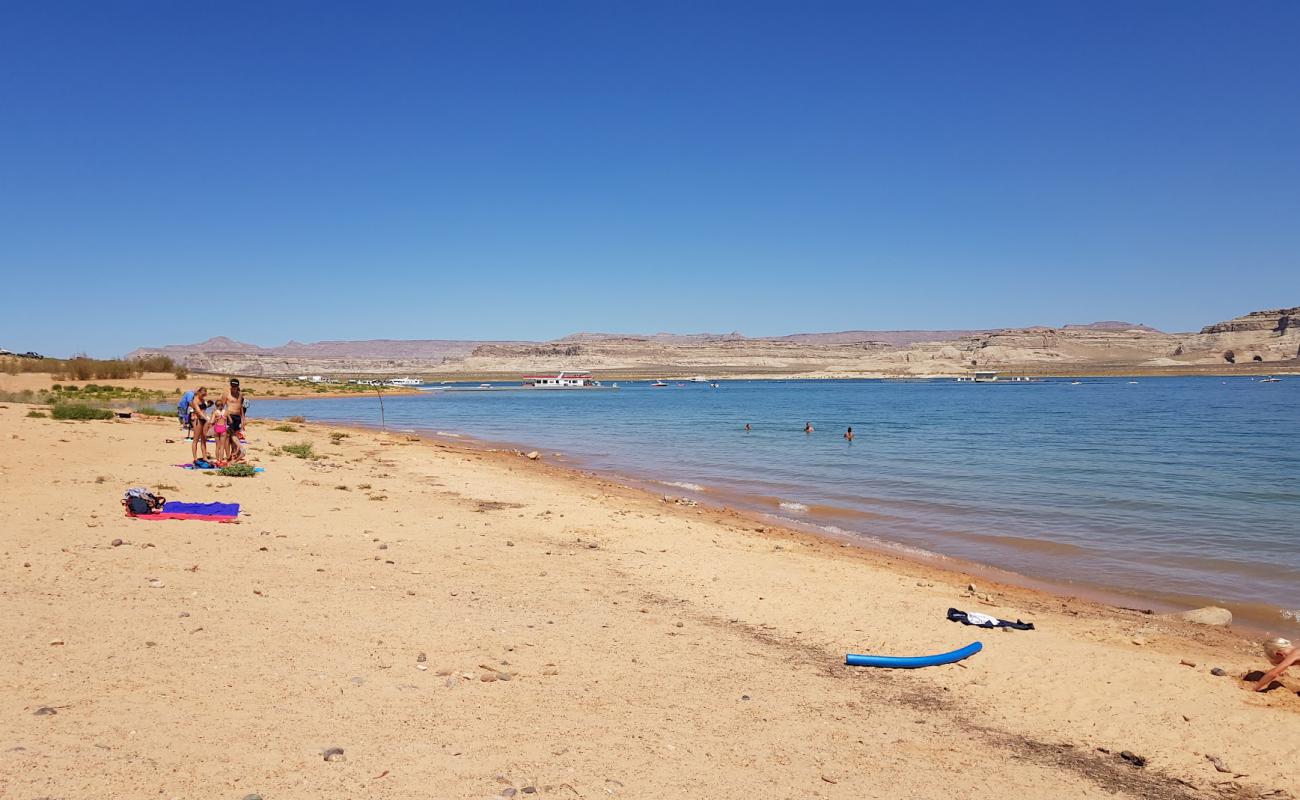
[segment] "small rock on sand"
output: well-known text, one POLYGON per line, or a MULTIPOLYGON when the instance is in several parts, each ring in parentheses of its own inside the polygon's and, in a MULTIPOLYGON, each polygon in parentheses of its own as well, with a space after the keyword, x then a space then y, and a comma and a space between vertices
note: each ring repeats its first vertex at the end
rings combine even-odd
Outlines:
POLYGON ((34 715, 39 716, 48 716, 55 715, 58 713, 56 709, 47 706, 43 706, 35 710, 34 715))
POLYGON ((327 749, 323 753, 323 757, 326 762, 340 762, 346 760, 343 748, 332 747, 327 749))
POLYGON ((506 787, 501 791, 500 796, 510 798, 508 797, 513 797, 517 794, 517 790, 512 787, 506 787))
POLYGON ((526 457, 530 460, 538 460, 540 457, 540 453, 537 451, 532 451, 528 453, 527 452, 526 457))
POLYGON ((116 538, 111 541, 111 546, 116 547, 123 546, 124 542, 121 538, 116 538))
POLYGON ((1148 761, 1144 758, 1127 750, 1125 750, 1120 753, 1120 757, 1138 767, 1144 767, 1148 761))
POLYGON ((253 793, 244 796, 243 800, 263 800, 263 796, 259 794, 253 793))
POLYGON ((1217 667, 1210 670, 1212 675, 1221 677, 1228 675, 1224 669, 1217 667))
POLYGON ((427 656, 425 652, 422 651, 417 654, 416 661, 418 663, 423 663, 427 662, 427 656))
POLYGON ((1231 611, 1222 607, 1209 606, 1172 615, 1179 619, 1204 625, 1221 626, 1230 626, 1233 620, 1231 611))
POLYGON ((148 587, 158 589, 165 588, 165 584, 162 580, 156 579, 149 579, 148 583, 148 587))

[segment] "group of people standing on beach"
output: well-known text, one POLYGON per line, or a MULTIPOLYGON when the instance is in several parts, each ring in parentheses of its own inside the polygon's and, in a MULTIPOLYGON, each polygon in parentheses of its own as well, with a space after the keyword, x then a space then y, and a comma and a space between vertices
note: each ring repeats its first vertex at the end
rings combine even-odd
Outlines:
POLYGON ((241 390, 239 378, 232 378, 229 382, 229 387, 215 403, 207 399, 207 388, 202 386, 184 395, 178 413, 181 426, 191 440, 192 462, 204 461, 221 465, 243 461, 245 457, 244 432, 247 403, 241 390), (215 448, 215 460, 209 452, 208 443, 209 433, 213 437, 215 448))

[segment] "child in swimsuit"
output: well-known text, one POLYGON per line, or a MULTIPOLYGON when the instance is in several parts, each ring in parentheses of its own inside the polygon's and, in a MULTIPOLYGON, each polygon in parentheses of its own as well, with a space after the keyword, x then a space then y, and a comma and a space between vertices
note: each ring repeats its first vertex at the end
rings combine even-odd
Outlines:
POLYGON ((227 460, 228 440, 227 432, 228 428, 226 411, 224 402, 218 401, 212 417, 216 452, 216 459, 219 463, 227 460))
POLYGON ((1252 691, 1261 691, 1265 689, 1291 666, 1300 661, 1300 646, 1295 646, 1289 640, 1281 638, 1273 638, 1263 643, 1263 649, 1267 659, 1275 666, 1271 670, 1264 674, 1254 686, 1252 691))

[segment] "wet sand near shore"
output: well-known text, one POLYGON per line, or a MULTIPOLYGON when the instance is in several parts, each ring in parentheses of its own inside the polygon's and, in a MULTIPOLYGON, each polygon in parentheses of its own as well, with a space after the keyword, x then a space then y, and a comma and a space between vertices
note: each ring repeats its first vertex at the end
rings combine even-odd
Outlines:
POLYGON ((69 423, 27 417, 28 405, 0 407, 0 499, 7 511, 0 546, 0 656, 9 667, 0 684, 0 796, 27 797, 488 797, 534 794, 544 797, 977 797, 1009 792, 1025 797, 1283 797, 1300 791, 1293 769, 1300 754, 1300 675, 1268 694, 1249 694, 1236 676, 1264 666, 1255 646, 1233 633, 982 581, 972 596, 966 576, 765 524, 737 512, 665 502, 655 494, 538 461, 442 441, 310 424, 290 433, 253 421, 250 454, 267 471, 253 479, 224 478, 177 469, 190 450, 164 420, 69 423), (172 500, 241 502, 239 524, 129 520, 117 504, 125 487, 158 486, 172 500), (960 664, 905 672, 844 667, 844 652, 919 654, 949 650, 976 640, 986 649, 960 664), (1033 632, 983 631, 945 621, 948 606, 1035 622, 1033 632), (305 461, 272 449, 304 440, 323 457, 305 461))

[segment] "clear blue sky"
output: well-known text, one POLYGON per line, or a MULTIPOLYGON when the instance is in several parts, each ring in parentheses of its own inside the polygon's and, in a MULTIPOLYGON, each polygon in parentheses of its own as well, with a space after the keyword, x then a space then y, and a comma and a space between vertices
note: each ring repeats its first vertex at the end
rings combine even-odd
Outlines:
POLYGON ((581 330, 782 333, 860 328, 979 327, 1124 319, 1181 331, 1259 308, 1300 302, 1300 2, 735 2, 210 2, 41 2, 0 4, 0 347, 114 355, 141 344, 189 342, 220 334, 265 345, 328 338, 550 338, 581 330))

